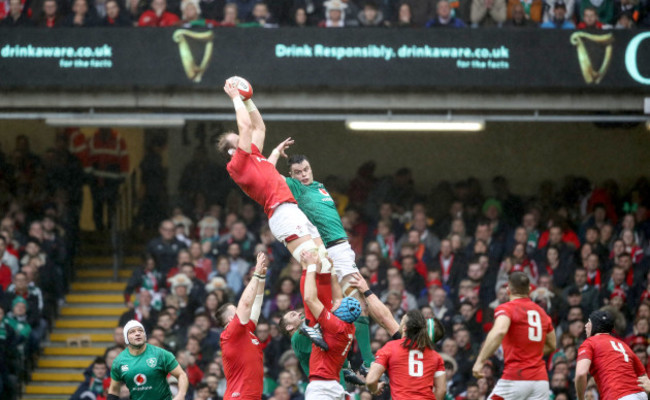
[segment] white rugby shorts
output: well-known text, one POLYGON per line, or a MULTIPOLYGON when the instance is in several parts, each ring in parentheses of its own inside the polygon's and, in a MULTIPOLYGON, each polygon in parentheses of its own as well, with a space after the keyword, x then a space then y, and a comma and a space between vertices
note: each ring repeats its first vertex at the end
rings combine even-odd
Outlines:
POLYGON ((334 246, 327 248, 327 252, 330 258, 332 259, 334 268, 338 278, 339 282, 346 276, 354 273, 359 272, 355 262, 355 254, 347 240, 334 246))
POLYGON ((549 382, 545 380, 541 381, 523 381, 506 380, 500 379, 497 383, 487 400, 549 400, 549 382))
POLYGON ((316 380, 310 382, 307 387, 305 393, 305 400, 346 400, 346 393, 338 381, 330 380, 332 381, 324 381, 316 380))
POLYGON ((269 227, 274 237, 279 241, 285 244, 287 239, 293 237, 297 239, 304 236, 311 235, 312 239, 320 237, 317 229, 308 219, 302 211, 298 208, 297 204, 291 203, 281 203, 274 211, 269 221, 269 227))
POLYGON ((638 392, 640 393, 636 393, 629 395, 625 396, 619 399, 620 400, 648 400, 648 397, 646 393, 644 392, 638 392))

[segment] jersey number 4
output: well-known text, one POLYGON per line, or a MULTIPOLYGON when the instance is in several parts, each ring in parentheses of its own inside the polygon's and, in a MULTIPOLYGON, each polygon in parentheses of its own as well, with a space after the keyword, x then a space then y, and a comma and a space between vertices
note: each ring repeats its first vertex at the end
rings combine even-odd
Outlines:
POLYGON ((412 377, 422 377, 424 368, 423 361, 422 362, 424 356, 422 352, 418 350, 409 350, 409 364, 408 362, 409 375, 412 377))
POLYGON ((622 344, 612 341, 610 341, 611 344, 614 350, 623 354, 625 363, 626 362, 629 362, 629 358, 622 344))
POLYGON ((538 311, 534 310, 528 310, 527 313, 529 327, 528 330, 528 336, 529 340, 534 342, 538 342, 542 341, 542 324, 540 315, 538 311))

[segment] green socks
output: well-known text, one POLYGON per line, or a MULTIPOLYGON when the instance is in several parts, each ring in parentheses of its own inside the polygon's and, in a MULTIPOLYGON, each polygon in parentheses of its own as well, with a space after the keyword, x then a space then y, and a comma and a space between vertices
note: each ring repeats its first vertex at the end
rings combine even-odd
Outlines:
POLYGON ((356 328, 355 335, 364 363, 365 367, 370 367, 370 365, 375 359, 371 349, 371 344, 369 328, 369 317, 365 316, 360 316, 354 323, 356 328))

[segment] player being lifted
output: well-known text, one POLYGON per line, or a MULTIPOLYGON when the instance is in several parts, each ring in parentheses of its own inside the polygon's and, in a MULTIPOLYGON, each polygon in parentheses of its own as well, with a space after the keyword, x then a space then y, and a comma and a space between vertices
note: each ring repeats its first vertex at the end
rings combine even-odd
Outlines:
POLYGON ((224 304, 217 310, 216 314, 219 321, 225 328, 220 337, 224 372, 226 379, 226 392, 223 400, 234 399, 258 400, 262 397, 264 376, 263 365, 263 355, 259 340, 254 334, 262 306, 267 265, 267 259, 265 253, 259 253, 253 277, 242 294, 237 307, 230 303, 224 304))
MULTIPOLYGON (((355 254, 349 243, 335 204, 332 198, 322 183, 315 181, 309 160, 303 155, 297 155, 287 156, 286 151, 294 142, 290 137, 277 146, 269 157, 269 162, 275 165, 280 156, 288 158, 289 176, 286 181, 300 208, 311 222, 318 230, 320 237, 314 240, 319 247, 319 254, 323 257, 331 257, 335 271, 345 296, 352 296, 358 299, 362 307, 362 314, 355 323, 356 331, 355 335, 365 366, 369 367, 374 358, 370 343, 369 322, 368 313, 364 296, 350 284, 353 274, 358 272, 355 262, 355 254)), ((305 317, 312 325, 314 320, 308 309, 305 309, 305 317)), ((304 270, 300 287, 304 298, 304 270)), ((329 275, 328 267, 324 265, 323 272, 329 275)), ((371 314, 378 322, 381 317, 371 314)))
POLYGON ((476 378, 481 378, 483 366, 490 356, 503 344, 504 357, 504 370, 501 378, 497 383, 488 399, 529 400, 548 400, 549 384, 543 356, 554 351, 556 346, 556 337, 550 318, 545 311, 529 298, 530 284, 528 276, 522 272, 512 272, 509 277, 507 288, 510 300, 496 308, 494 314, 495 319, 494 324, 487 337, 473 367, 473 373, 476 378))
POLYGON ((584 400, 588 373, 594 377, 602 400, 647 400, 648 398, 645 392, 638 387, 637 379, 646 380, 647 378, 645 367, 633 351, 622 341, 612 335, 614 320, 610 313, 606 311, 597 310, 592 312, 585 327, 587 338, 582 344, 578 351, 575 379, 576 394, 579 400, 584 400))
POLYGON ((390 381, 391 396, 393 400, 443 400, 446 392, 446 378, 443 358, 434 349, 433 339, 436 333, 429 331, 434 329, 435 324, 433 320, 425 320, 420 310, 411 310, 401 320, 400 329, 403 339, 390 341, 377 352, 375 361, 372 365, 366 379, 366 383, 372 394, 379 394, 383 391, 384 382, 380 382, 381 375, 386 371, 390 381))
POLYGON ((316 281, 316 274, 321 271, 321 263, 318 255, 308 251, 303 251, 301 255, 301 264, 306 271, 304 303, 321 327, 323 338, 329 345, 329 350, 325 351, 313 343, 309 366, 309 383, 306 389, 305 396, 306 400, 343 400, 346 394, 339 382, 339 374, 353 342, 355 327, 353 323, 361 313, 361 307, 358 300, 349 296, 342 299, 339 304, 334 306, 330 312, 321 302, 318 297, 316 281))
POLYGON ((158 399, 163 400, 171 400, 172 396, 167 380, 167 375, 170 374, 178 379, 178 392, 173 400, 184 400, 188 387, 188 379, 186 374, 175 358, 173 354, 166 350, 146 343, 147 339, 143 325, 135 320, 130 320, 123 328, 124 339, 127 346, 115 359, 111 368, 111 381, 108 389, 107 400, 119 400, 120 383, 125 383, 129 390, 131 399, 138 400, 158 399))
POLYGON ((296 260, 300 261, 300 255, 303 250, 318 251, 318 247, 312 238, 312 234, 318 236, 317 230, 299 208, 285 180, 262 154, 266 129, 260 113, 251 99, 246 100, 246 104, 241 98, 237 85, 241 78, 233 77, 225 82, 224 91, 232 99, 235 110, 239 134, 228 132, 220 136, 217 147, 226 157, 231 157, 227 165, 227 170, 234 182, 250 197, 262 206, 269 220, 269 228, 276 239, 285 244, 296 260))

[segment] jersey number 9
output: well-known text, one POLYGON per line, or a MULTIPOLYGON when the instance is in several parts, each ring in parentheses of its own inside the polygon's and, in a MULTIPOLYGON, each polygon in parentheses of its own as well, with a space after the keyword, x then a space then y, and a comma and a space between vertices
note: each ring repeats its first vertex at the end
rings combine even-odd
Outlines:
POLYGON ((530 341, 536 342, 540 342, 542 339, 542 327, 541 318, 539 312, 535 310, 528 310, 527 312, 529 328, 528 329, 528 337, 530 341))

